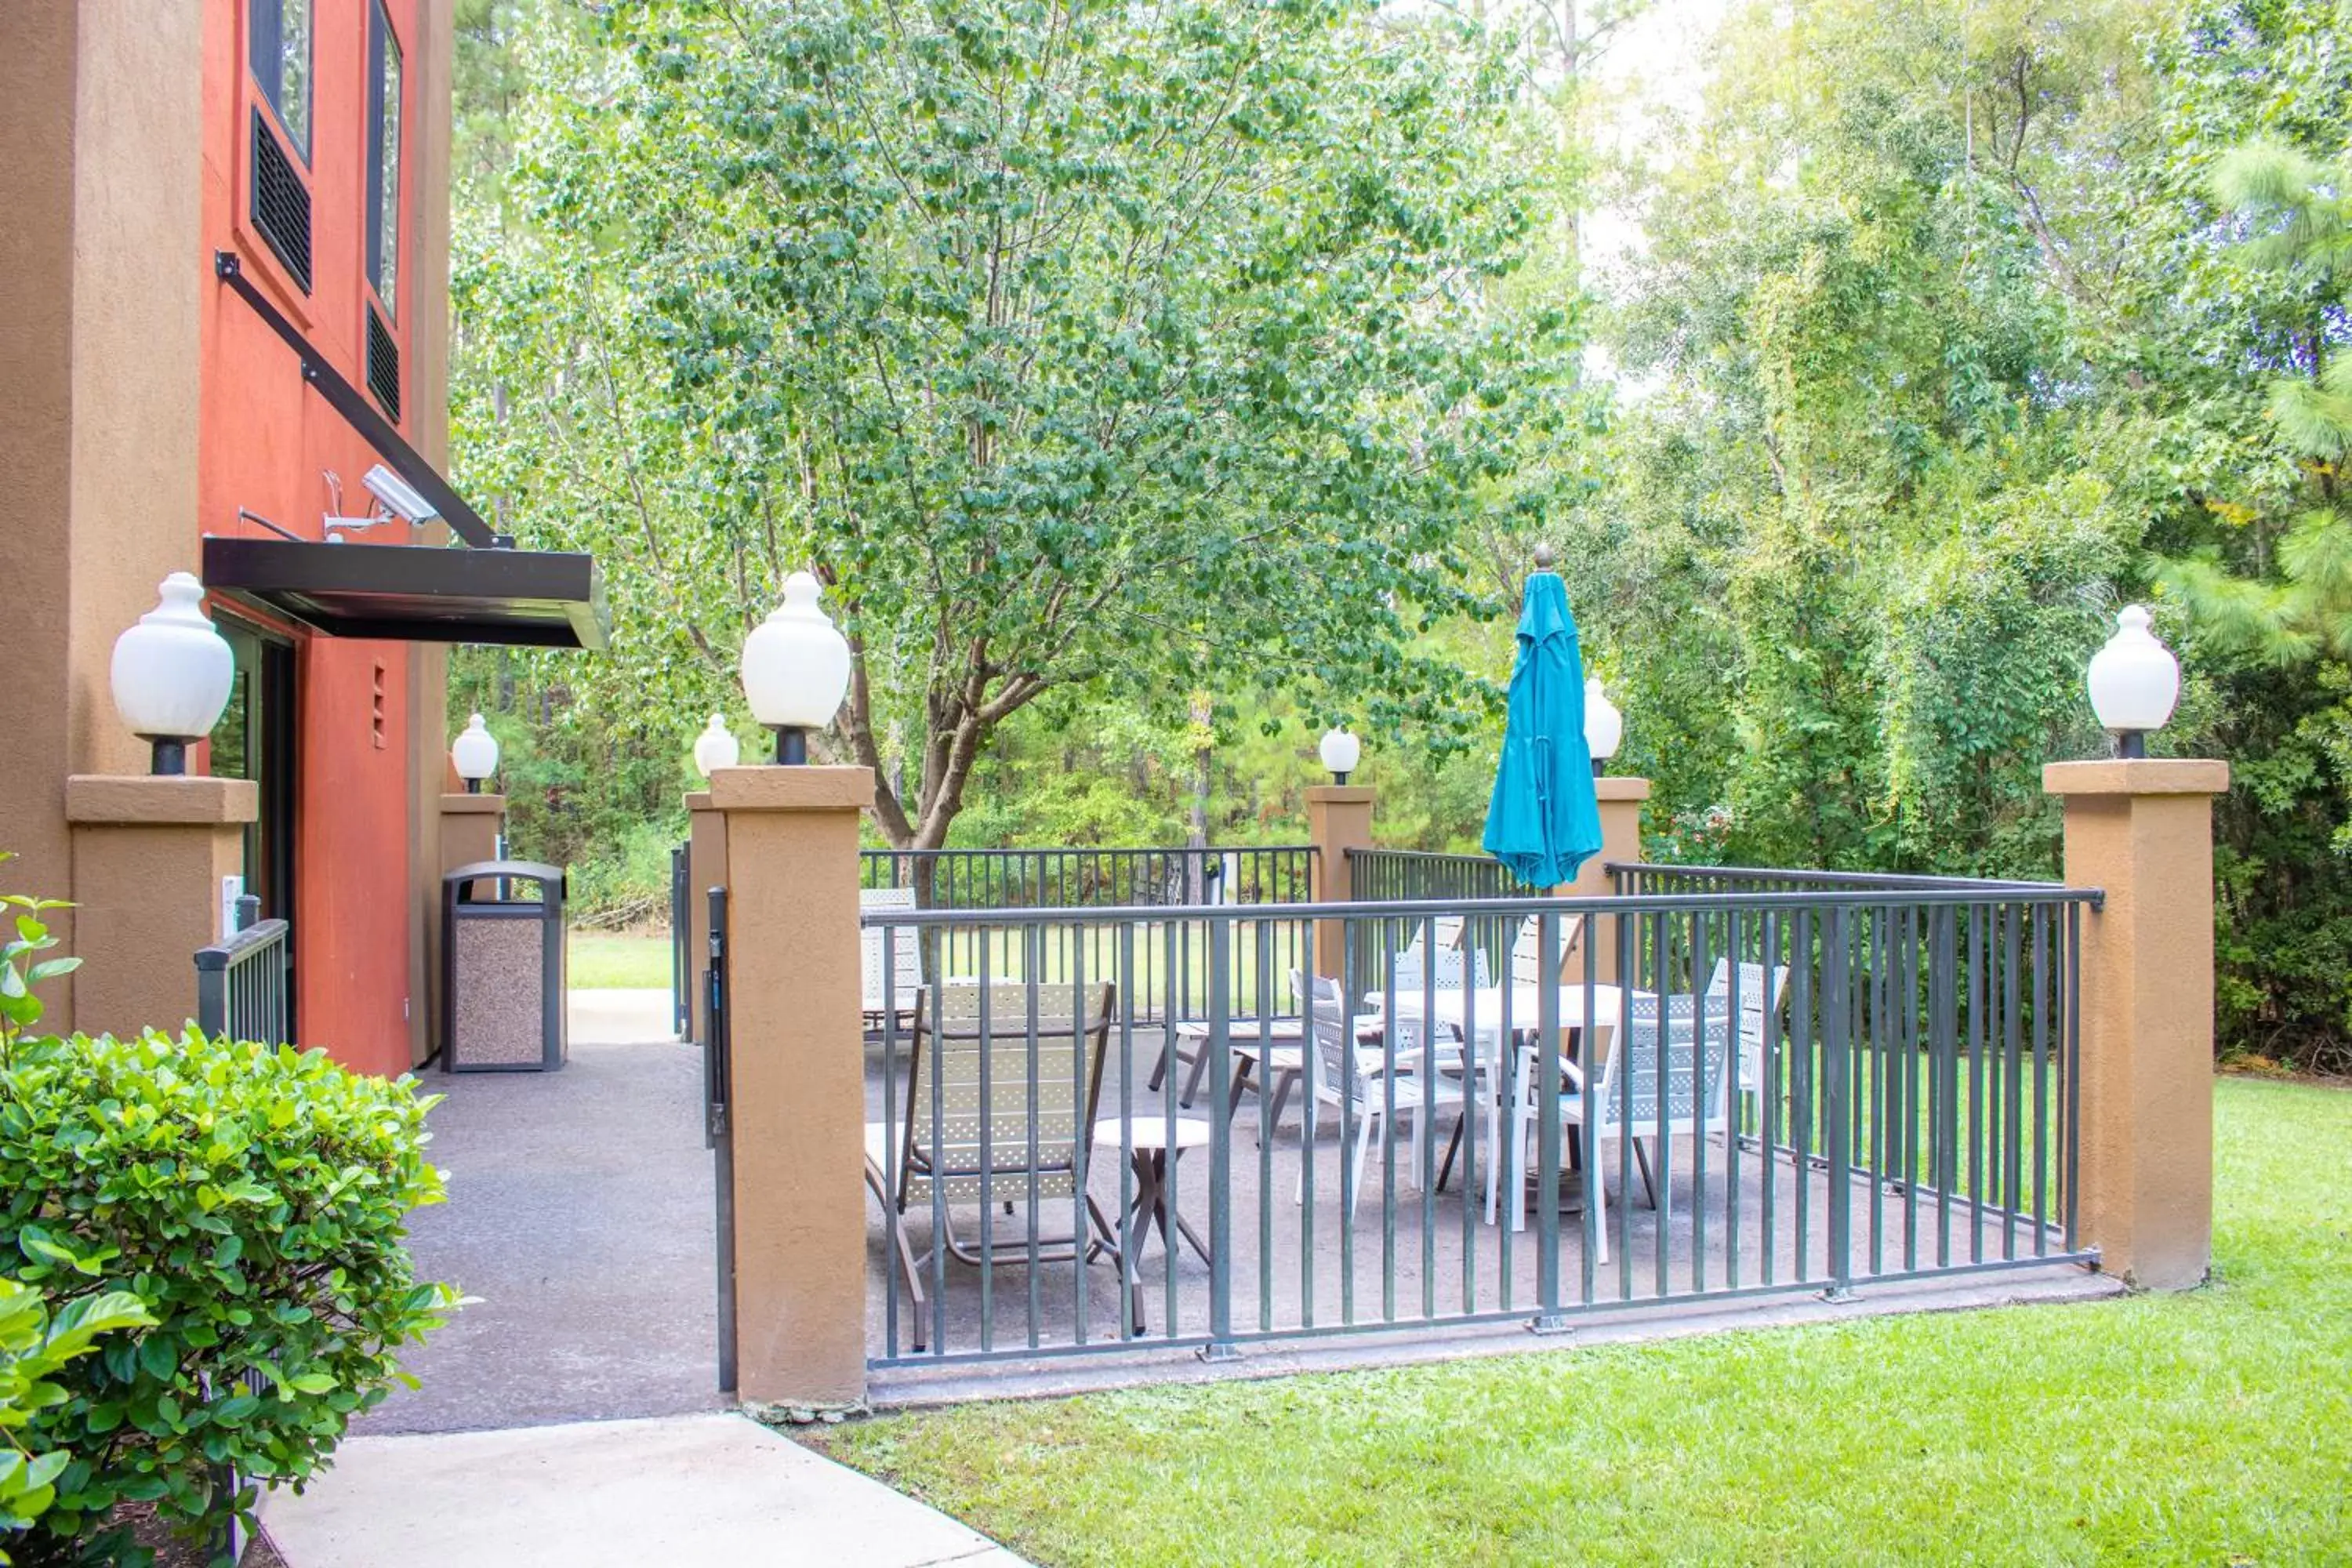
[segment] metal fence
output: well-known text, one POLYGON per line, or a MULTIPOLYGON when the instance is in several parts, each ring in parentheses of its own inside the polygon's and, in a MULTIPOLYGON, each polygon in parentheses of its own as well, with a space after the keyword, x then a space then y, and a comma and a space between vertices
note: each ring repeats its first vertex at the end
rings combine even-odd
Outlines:
MULTIPOLYGON (((1313 897, 1317 847, 1305 845, 1224 848, 871 850, 861 853, 861 879, 870 906, 885 892, 899 893, 911 907, 950 911, 1102 908, 1161 910, 1150 938, 1164 971, 1181 978, 1155 998, 1180 1010, 1174 1016, 1195 1017, 1205 1004, 1200 925, 1188 916, 1199 907, 1299 904, 1313 897)), ((927 977, 971 979, 985 970, 999 976, 1021 972, 1025 955, 978 924, 928 927, 922 941, 920 973, 927 977)), ((1110 958, 1100 926, 1056 929, 1034 955, 1042 972, 1064 974, 1078 965, 1100 973, 1110 958)))
POLYGON ((207 1035, 278 1046, 293 1042, 289 926, 284 920, 256 920, 258 901, 249 896, 240 901, 238 915, 242 928, 220 943, 198 950, 194 956, 197 980, 197 1024, 207 1035))
MULTIPOLYGON (((1541 896, 1550 890, 1523 881, 1492 856, 1371 848, 1348 849, 1352 899, 1360 902, 1504 900, 1541 896)), ((1506 974, 1510 946, 1519 922, 1503 918, 1471 918, 1466 946, 1482 956, 1491 974, 1506 974)), ((1386 942, 1369 944, 1358 979, 1358 988, 1369 990, 1387 983, 1386 962, 1391 953, 1403 952, 1412 933, 1408 924, 1391 929, 1386 942)))
POLYGON ((690 890, 690 841, 675 846, 671 850, 670 900, 671 987, 674 1033, 681 1041, 693 1039, 695 956, 691 952, 690 890))
POLYGON ((879 1051, 869 1054, 870 1359, 878 1369, 1183 1346, 1221 1360, 1262 1341, 1517 1321, 1549 1330, 1600 1308, 1802 1290, 1830 1294, 1921 1275, 2080 1260, 2074 1215, 2079 912, 2096 894, 2052 886, 1959 884, 1592 899, 1497 899, 1186 910, 1192 943, 1180 950, 1164 910, 875 910, 863 919, 887 947, 974 932, 975 972, 899 994, 887 962, 879 1051), (1532 925, 1533 951, 1554 955, 1530 984, 1440 986, 1435 927, 1445 916, 1532 925), (1569 920, 1611 931, 1613 971, 1563 980, 1558 954, 1569 920), (1315 975, 1359 973, 1402 932, 1422 935, 1420 974, 1391 963, 1370 995, 1315 975))

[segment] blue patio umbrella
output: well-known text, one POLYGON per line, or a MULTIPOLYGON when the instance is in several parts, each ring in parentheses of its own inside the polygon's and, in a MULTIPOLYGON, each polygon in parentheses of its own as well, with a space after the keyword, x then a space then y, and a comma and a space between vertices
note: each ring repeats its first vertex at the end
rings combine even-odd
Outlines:
POLYGON ((1601 848, 1601 837, 1590 754, 1584 734, 1584 686, 1578 630, 1561 580, 1555 573, 1538 570, 1528 576, 1517 638, 1517 657, 1507 698, 1506 733, 1483 838, 1483 847, 1521 879, 1537 887, 1555 887, 1572 880, 1583 862, 1601 848))

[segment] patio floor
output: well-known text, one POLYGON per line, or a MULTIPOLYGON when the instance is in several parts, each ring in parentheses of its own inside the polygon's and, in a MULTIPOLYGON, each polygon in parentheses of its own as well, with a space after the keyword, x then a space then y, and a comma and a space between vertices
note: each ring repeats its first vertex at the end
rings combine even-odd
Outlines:
MULTIPOLYGON (((1475 1126, 1481 1176, 1465 1196, 1459 1164, 1446 1191, 1429 1190, 1414 1178, 1424 1153, 1405 1133, 1372 1149, 1353 1223, 1342 1214, 1337 1119, 1328 1109, 1307 1163, 1296 1095, 1270 1136, 1261 1139, 1263 1104, 1254 1094, 1242 1099, 1231 1141, 1231 1332, 1245 1341, 1243 1371, 1286 1369, 1327 1348, 1340 1361, 1402 1360, 1540 1343, 1524 1331, 1540 1304, 1541 1237, 1533 1215, 1522 1232, 1484 1223, 1486 1126, 1475 1126), (1300 1201, 1301 1164, 1312 1164, 1312 1193, 1300 1201), (1344 1335, 1290 1338, 1292 1331, 1337 1329, 1344 1335)), ((1609 1182, 1609 1261, 1587 1278, 1580 1208, 1560 1215, 1559 1289, 1571 1325, 1643 1321, 1666 1332, 1687 1321, 1780 1321, 1818 1299, 1831 1279, 1832 1179, 1824 1170, 1744 1147, 1707 1140, 1703 1174, 1687 1137, 1657 1169, 1664 1211, 1648 1207, 1638 1174, 1621 1186, 1613 1146, 1602 1146, 1609 1182), (1764 1295, 1757 1288, 1801 1282, 1801 1289, 1764 1295)), ((1162 1377, 1193 1356, 1165 1339, 1197 1340, 1211 1333, 1211 1268, 1181 1244, 1172 1266, 1156 1234, 1139 1251, 1144 1330, 1126 1350, 1098 1351, 1109 1364, 1029 1352, 1121 1340, 1119 1273, 1111 1262, 1002 1263, 987 1271, 947 1261, 943 1311, 925 1303, 933 1347, 961 1357, 985 1351, 1001 1362, 887 1368, 877 1373, 877 1401, 1003 1392, 999 1367, 1052 1389, 1162 1377)), ((1939 1263, 2034 1258, 2033 1227, 1987 1216, 1973 1223, 1967 1204, 1878 1187, 1864 1177, 1850 1179, 1848 1256, 1862 1309, 1963 1305, 2021 1295, 2106 1295, 2116 1285, 2074 1264, 2043 1264, 1997 1274, 1937 1274, 1939 1263)), ((879 1356, 889 1343, 888 1242, 879 1205, 869 1200, 868 1346, 879 1356)), ((1175 1210, 1209 1241, 1211 1151, 1196 1147, 1177 1163, 1175 1210)), ((1097 1143, 1088 1192, 1115 1226, 1132 1180, 1114 1138, 1097 1143)), ((1144 1083, 1160 1050, 1158 1033, 1136 1031, 1130 1115, 1142 1127, 1164 1121, 1167 1101, 1144 1083)), ((1124 1073, 1115 1034, 1097 1113, 1119 1116, 1124 1073)), ((1067 1196, 1040 1205, 1039 1229, 1048 1238, 1070 1235, 1075 1205, 1067 1196)), ((880 1047, 867 1047, 868 1118, 881 1121, 885 1100, 880 1047)), ((1028 1236, 1026 1201, 991 1217, 999 1238, 1028 1236)), ((895 1353, 912 1358, 912 1305, 900 1289, 895 1353)), ((933 1215, 920 1202, 904 1221, 914 1247, 929 1246, 933 1215)), ((1443 1161, 1451 1116, 1425 1136, 1430 1162, 1443 1161)), ((966 1206, 954 1215, 961 1237, 976 1236, 979 1211, 966 1206)), ((1181 1117, 1208 1118, 1205 1091, 1181 1117)), ((940 1278, 927 1261, 920 1270, 927 1297, 940 1278)))

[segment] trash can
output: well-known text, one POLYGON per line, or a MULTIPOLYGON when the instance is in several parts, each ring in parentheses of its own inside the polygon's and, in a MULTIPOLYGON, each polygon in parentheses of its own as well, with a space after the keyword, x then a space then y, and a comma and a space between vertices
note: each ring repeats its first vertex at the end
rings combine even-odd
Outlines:
POLYGON ((565 873, 555 866, 497 859, 457 867, 443 879, 443 1063, 447 1071, 535 1071, 560 1068, 565 1061, 565 873))

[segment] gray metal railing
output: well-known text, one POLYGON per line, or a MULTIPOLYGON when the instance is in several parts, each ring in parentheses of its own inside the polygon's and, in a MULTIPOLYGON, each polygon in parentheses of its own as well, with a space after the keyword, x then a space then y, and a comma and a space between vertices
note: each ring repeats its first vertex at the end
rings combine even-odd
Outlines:
POLYGON ((1181 1346, 1221 1360, 1261 1341, 1515 1322, 1543 1331, 1606 1307, 1807 1290, 1832 1296, 1917 1275, 2090 1261, 2075 1241, 2074 1194, 2080 912, 2097 894, 2053 885, 1914 884, 1818 890, 1162 909, 870 911, 887 949, 954 931, 971 938, 972 968, 887 1000, 867 1097, 878 1167, 869 1350, 877 1369, 1181 1346), (1434 926, 1445 915, 1534 925, 1542 973, 1532 984, 1447 991, 1437 983, 1434 926), (1421 973, 1389 963, 1374 993, 1312 986, 1316 973, 1357 974, 1401 930, 1423 936, 1421 973), (1607 935, 1608 973, 1563 970, 1559 940, 1570 919, 1607 935), (1099 1041, 1081 1024, 1111 988, 1099 1041))
MULTIPOLYGON (((1076 849, 1028 847, 923 851, 870 850, 861 852, 861 882, 864 889, 903 890, 920 908, 950 910, 1098 908, 1129 909, 1305 903, 1314 895, 1317 847, 1311 844, 1273 847, 1076 849)), ((929 975, 971 975, 978 969, 980 936, 970 927, 938 927, 925 936, 922 973, 929 975)), ((1173 928, 1170 963, 1187 974, 1197 974, 1202 957, 1193 950, 1194 927, 1180 921, 1173 928)), ((1083 929, 1055 932, 1053 958, 1066 965, 1072 943, 1095 942, 1083 929)), ((1185 1008, 1198 992, 1179 987, 1164 999, 1185 1008)), ((1107 957, 1098 944, 1085 958, 1098 972, 1107 957)))
MULTIPOLYGON (((1498 900, 1541 896, 1550 890, 1527 883, 1489 855, 1352 847, 1347 851, 1353 900, 1362 902, 1498 900)), ((1468 922, 1469 944, 1483 955, 1492 973, 1504 974, 1516 921, 1497 918, 1474 918, 1468 922)), ((1408 925, 1393 929, 1384 952, 1367 952, 1357 984, 1365 989, 1384 984, 1386 952, 1402 951, 1412 935, 1408 925)))
POLYGON ((694 983, 697 973, 691 950, 690 890, 689 882, 690 842, 674 846, 671 851, 670 898, 671 984, 674 1035, 684 1041, 692 1039, 694 1011, 694 983))
POLYGON ((241 929, 220 943, 198 950, 194 957, 197 978, 197 1024, 207 1035, 277 1046, 293 1042, 289 926, 284 920, 253 920, 258 902, 249 896, 240 902, 241 929))

